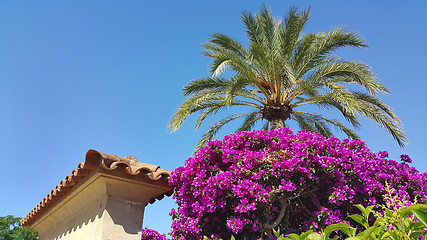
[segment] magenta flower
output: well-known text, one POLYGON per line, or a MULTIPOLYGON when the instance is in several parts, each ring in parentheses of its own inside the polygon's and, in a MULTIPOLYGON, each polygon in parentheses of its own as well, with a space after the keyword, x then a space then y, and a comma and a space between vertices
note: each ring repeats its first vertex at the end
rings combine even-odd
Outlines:
POLYGON ((408 163, 412 163, 412 159, 407 155, 406 154, 402 154, 401 156, 400 154, 401 161, 408 163))
POLYGON ((170 183, 175 189, 174 197, 178 204, 178 208, 170 213, 173 218, 172 233, 174 239, 201 240, 203 235, 229 239, 232 234, 238 239, 260 239, 264 231, 264 226, 279 220, 282 233, 305 231, 311 229, 318 231, 329 224, 348 220, 347 215, 358 213, 354 205, 361 204, 365 206, 375 204, 384 204, 383 195, 385 191, 386 182, 395 190, 399 198, 405 197, 413 202, 415 197, 427 198, 427 173, 419 173, 415 168, 407 166, 413 161, 406 155, 401 156, 402 164, 388 158, 388 152, 372 153, 361 140, 340 140, 333 137, 327 139, 319 134, 303 130, 294 135, 290 129, 284 128, 271 131, 238 132, 224 137, 222 141, 213 141, 197 152, 195 156, 187 159, 184 167, 179 167, 172 172, 170 183), (278 219, 283 206, 287 206, 282 218, 278 219))
POLYGON ((141 240, 167 240, 166 236, 163 234, 161 234, 154 230, 146 228, 142 229, 142 235, 141 240))

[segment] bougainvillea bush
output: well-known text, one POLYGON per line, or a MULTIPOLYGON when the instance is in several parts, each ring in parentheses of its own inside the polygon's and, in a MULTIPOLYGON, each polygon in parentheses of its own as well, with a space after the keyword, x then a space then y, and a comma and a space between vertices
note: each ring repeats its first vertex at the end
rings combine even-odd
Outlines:
POLYGON ((161 234, 155 230, 150 229, 148 228, 144 228, 143 230, 142 228, 141 240, 168 240, 164 234, 161 234))
POLYGON ((408 199, 410 204, 417 195, 421 198, 427 197, 427 175, 407 165, 412 161, 408 156, 402 156, 401 163, 388 159, 387 152, 372 153, 361 140, 340 140, 334 137, 328 138, 304 130, 295 134, 289 129, 283 128, 270 131, 261 130, 250 132, 240 132, 226 136, 222 141, 212 141, 185 162, 185 166, 179 167, 172 172, 170 183, 175 189, 174 197, 178 204, 178 209, 170 211, 173 218, 172 233, 174 239, 202 239, 204 234, 212 239, 218 238, 229 239, 232 234, 238 239, 273 238, 272 229, 280 229, 282 233, 299 233, 311 229, 317 231, 330 224, 349 220, 348 215, 356 213, 354 204, 370 205, 383 204, 386 182, 398 193, 399 197, 408 199))

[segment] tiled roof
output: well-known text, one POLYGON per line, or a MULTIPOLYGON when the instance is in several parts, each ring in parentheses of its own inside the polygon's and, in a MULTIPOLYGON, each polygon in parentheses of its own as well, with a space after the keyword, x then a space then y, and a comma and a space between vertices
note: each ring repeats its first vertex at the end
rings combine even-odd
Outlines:
MULTIPOLYGON (((71 174, 66 176, 65 179, 61 180, 60 182, 26 217, 21 220, 21 225, 28 226, 48 210, 52 206, 56 203, 65 195, 69 192, 79 183, 84 182, 91 173, 100 167, 110 171, 122 171, 127 175, 135 176, 138 175, 143 177, 150 181, 168 180, 171 172, 160 168, 159 166, 138 162, 136 158, 129 156, 123 158, 116 155, 99 152, 91 149, 86 154, 85 162, 79 163, 76 169, 72 170, 71 174)), ((154 203, 156 199, 161 200, 165 195, 169 196, 173 193, 172 189, 150 200, 150 203, 154 203)))

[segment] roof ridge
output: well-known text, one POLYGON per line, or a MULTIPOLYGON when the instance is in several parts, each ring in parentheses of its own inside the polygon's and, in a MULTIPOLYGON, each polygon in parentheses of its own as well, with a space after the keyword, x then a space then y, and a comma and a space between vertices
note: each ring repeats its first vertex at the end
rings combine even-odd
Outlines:
MULTIPOLYGON (((61 180, 59 184, 47 194, 41 202, 28 213, 26 217, 21 220, 21 225, 29 225, 48 210, 52 206, 56 203, 77 184, 78 184, 94 171, 100 167, 106 170, 113 171, 118 168, 123 170, 125 174, 132 176, 140 175, 147 177, 152 181, 157 181, 163 178, 169 179, 171 171, 161 169, 160 166, 139 162, 138 162, 136 158, 132 156, 128 156, 123 158, 113 154, 107 154, 91 149, 86 152, 85 162, 80 162, 75 170, 74 168, 71 173, 61 180)), ((172 188, 170 191, 155 197, 148 202, 153 203, 157 200, 163 199, 164 195, 170 196, 173 193, 172 188)))

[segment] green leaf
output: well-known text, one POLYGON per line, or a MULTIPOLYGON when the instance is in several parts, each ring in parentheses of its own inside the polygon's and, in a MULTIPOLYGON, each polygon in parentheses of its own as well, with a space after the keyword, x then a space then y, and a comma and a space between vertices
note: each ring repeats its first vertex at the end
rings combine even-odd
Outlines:
POLYGON ((309 240, 322 240, 322 238, 320 234, 316 233, 312 233, 310 234, 304 239, 309 240))
POLYGON ((396 240, 399 239, 400 239, 398 234, 396 230, 391 230, 387 232, 389 233, 391 238, 396 240))
POLYGON ((300 236, 294 233, 292 233, 285 236, 289 239, 296 240, 300 240, 300 236))
POLYGON ((410 212, 414 210, 427 211, 427 204, 414 204, 404 209, 399 211, 400 217, 403 218, 407 217, 409 215, 414 213, 410 212))
POLYGON ((365 207, 362 206, 364 205, 358 204, 354 205, 360 210, 363 215, 365 215, 365 211, 366 211, 365 207))
POLYGON ((301 234, 299 237, 300 240, 304 240, 307 239, 308 236, 312 233, 313 233, 313 230, 310 230, 306 232, 301 234))
POLYGON ((232 235, 230 240, 235 240, 235 237, 232 235))
POLYGON ((353 228, 347 224, 345 223, 340 223, 336 224, 332 224, 328 226, 324 229, 324 231, 326 235, 326 237, 330 237, 328 236, 333 232, 337 230, 340 230, 348 236, 351 236, 351 231, 353 228))
POLYGON ((408 227, 408 229, 413 230, 417 230, 425 228, 423 223, 419 221, 413 222, 411 221, 408 227))
POLYGON ((278 237, 280 236, 280 228, 277 228, 277 230, 272 229, 275 236, 278 237))
POLYGON ((373 233, 374 234, 376 234, 377 238, 380 239, 384 239, 384 237, 383 237, 387 231, 387 226, 383 225, 380 226, 379 225, 373 233))
POLYGON ((355 215, 350 215, 349 217, 358 223, 365 227, 365 229, 369 227, 367 223, 365 218, 363 216, 354 214, 355 215))
POLYGON ((392 218, 393 218, 393 213, 390 209, 386 208, 384 212, 385 216, 392 218))
POLYGON ((368 221, 369 217, 369 216, 372 210, 375 206, 373 205, 369 205, 371 206, 366 207, 365 213, 365 217, 368 221))
POLYGON ((382 236, 381 239, 386 239, 390 238, 393 239, 393 238, 390 233, 390 231, 386 231, 382 236))
POLYGON ((285 240, 290 238, 287 238, 283 235, 282 235, 276 239, 279 240, 285 240))
POLYGON ((379 227, 373 226, 371 227, 370 227, 367 229, 361 232, 356 236, 359 237, 362 239, 370 239, 368 238, 372 235, 371 234, 379 227))
POLYGON ((427 231, 423 230, 419 231, 415 231, 410 234, 411 239, 418 239, 418 237, 427 233, 427 231))
POLYGON ((427 215, 424 211, 416 210, 411 210, 411 211, 414 215, 424 226, 425 227, 427 227, 427 215))
POLYGON ((348 235, 352 237, 356 236, 357 230, 357 228, 354 228, 350 229, 350 235, 348 235))

